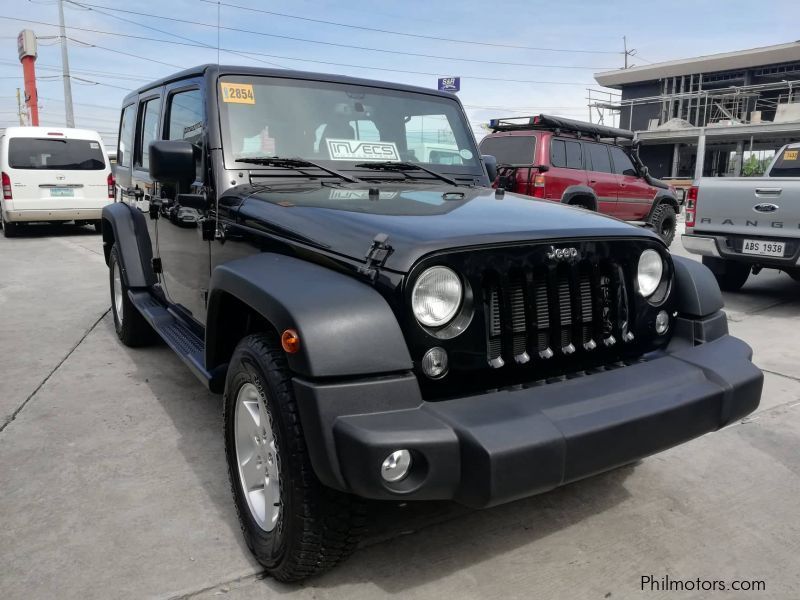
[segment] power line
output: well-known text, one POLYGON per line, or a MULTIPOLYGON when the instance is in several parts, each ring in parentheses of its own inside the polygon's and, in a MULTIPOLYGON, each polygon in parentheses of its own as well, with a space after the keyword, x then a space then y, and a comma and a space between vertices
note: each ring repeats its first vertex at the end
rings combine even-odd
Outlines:
POLYGON ((556 68, 589 70, 604 69, 611 69, 607 67, 599 67, 525 63, 500 61, 436 55, 378 48, 317 40, 226 26, 219 26, 215 24, 155 14, 110 7, 71 0, 66 0, 71 4, 86 8, 97 7, 114 12, 118 12, 188 24, 241 33, 329 46, 388 54, 409 56, 419 58, 427 58, 441 60, 466 62, 497 65, 540 68, 556 68))
MULTIPOLYGON (((438 77, 441 73, 426 72, 361 65, 292 57, 259 52, 225 48, 219 50, 228 52, 232 51, 247 55, 263 56, 285 60, 304 62, 379 71, 431 76, 438 77)), ((583 82, 568 82, 503 78, 489 77, 474 75, 462 75, 461 79, 468 79, 514 83, 578 86, 584 87, 591 84, 583 82)), ((115 36, 189 47, 207 48, 208 46, 174 41, 93 29, 76 27, 69 27, 72 29, 115 36)), ((44 25, 53 26, 53 24, 44 22, 5 16, 0 16, 0 19, 19 21, 44 25)), ((131 54, 94 44, 87 45, 113 52, 135 56, 131 54)), ((143 57, 137 57, 149 61, 182 68, 175 65, 143 57)), ((80 43, 86 43, 72 39, 80 43)))
POLYGON ((526 50, 568 53, 620 55, 619 51, 608 51, 576 49, 536 47, 485 42, 419 34, 395 31, 324 20, 253 8, 215 0, 200 0, 210 4, 219 4, 223 6, 265 14, 310 22, 320 23, 335 26, 401 36, 444 42, 464 44, 472 46, 482 46, 526 50))
MULTIPOLYGON (((177 34, 150 26, 128 19, 115 15, 110 14, 98 9, 85 7, 82 3, 74 2, 71 0, 67 0, 69 3, 106 16, 117 20, 136 25, 140 27, 161 33, 197 44, 201 44, 209 48, 219 50, 219 47, 177 34)), ((244 57, 257 62, 280 68, 285 68, 283 65, 250 57, 244 57)), ((235 55, 243 56, 241 53, 233 51, 228 52, 235 55)))

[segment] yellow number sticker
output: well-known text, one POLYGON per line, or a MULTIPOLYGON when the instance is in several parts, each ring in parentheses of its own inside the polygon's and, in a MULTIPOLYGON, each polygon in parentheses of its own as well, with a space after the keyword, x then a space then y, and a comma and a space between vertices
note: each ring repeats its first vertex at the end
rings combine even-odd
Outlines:
POLYGON ((255 104, 255 99, 252 84, 246 84, 221 82, 221 86, 222 98, 225 103, 255 104))
POLYGON ((788 161, 793 161, 798 159, 798 150, 786 150, 784 153, 783 160, 788 161))

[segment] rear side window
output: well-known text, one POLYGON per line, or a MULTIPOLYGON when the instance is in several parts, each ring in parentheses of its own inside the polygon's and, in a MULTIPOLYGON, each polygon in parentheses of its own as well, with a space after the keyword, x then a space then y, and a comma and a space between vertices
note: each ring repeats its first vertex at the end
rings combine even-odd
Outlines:
POLYGON ((578 142, 566 140, 553 139, 551 142, 551 165, 554 167, 561 167, 575 169, 582 169, 583 165, 581 144, 578 142))
POLYGON ((575 141, 565 141, 566 151, 567 168, 575 169, 583 169, 583 164, 582 147, 580 143, 575 141))
POLYGON ((120 167, 130 167, 133 148, 133 134, 135 122, 135 105, 129 105, 123 111, 121 120, 117 154, 117 162, 120 167))
POLYGON ((638 175, 636 169, 628 155, 620 148, 615 146, 609 148, 613 161, 614 173, 623 175, 636 177, 638 175))
POLYGON ((106 166, 99 141, 74 139, 54 138, 12 138, 9 142, 9 167, 16 169, 47 170, 103 170, 106 166))
POLYGON ((534 160, 534 155, 536 139, 534 136, 501 136, 497 137, 487 137, 483 139, 480 145, 480 150, 482 154, 491 155, 496 158, 498 164, 532 165, 534 160))
POLYGON ((591 170, 597 172, 612 173, 611 163, 607 146, 601 144, 589 143, 585 143, 590 161, 591 161, 591 170))
POLYGON ((786 148, 778 157, 769 172, 769 177, 796 177, 800 176, 800 147, 786 148))
POLYGON ((158 125, 161 102, 161 98, 154 98, 144 103, 141 114, 138 131, 137 156, 136 165, 145 169, 149 169, 149 143, 158 139, 158 125))

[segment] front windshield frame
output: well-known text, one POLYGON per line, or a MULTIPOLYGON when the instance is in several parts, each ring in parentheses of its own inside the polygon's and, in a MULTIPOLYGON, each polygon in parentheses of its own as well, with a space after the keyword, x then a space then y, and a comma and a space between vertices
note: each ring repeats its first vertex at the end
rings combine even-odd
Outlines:
MULTIPOLYGON (((466 114, 458 100, 432 92, 428 94, 394 88, 320 79, 308 79, 259 75, 222 74, 217 77, 215 84, 216 103, 224 165, 226 169, 237 170, 258 171, 262 174, 284 175, 295 178, 301 174, 284 168, 241 162, 237 159, 251 156, 236 156, 233 151, 232 135, 228 109, 231 103, 222 102, 222 83, 285 86, 300 88, 339 88, 356 98, 359 94, 370 94, 386 96, 407 96, 411 98, 423 96, 425 103, 441 103, 443 113, 447 118, 457 151, 466 150, 470 158, 461 160, 464 164, 450 164, 410 161, 445 174, 483 177, 484 173, 480 154, 466 114)), ((294 158, 307 159, 340 171, 358 175, 368 173, 374 178, 384 175, 380 172, 355 166, 366 161, 348 160, 336 160, 325 157, 307 156, 300 154, 283 154, 276 152, 282 158, 294 158)), ((428 144, 435 151, 441 151, 440 144, 428 144)), ((394 176, 386 173, 387 179, 394 176)))

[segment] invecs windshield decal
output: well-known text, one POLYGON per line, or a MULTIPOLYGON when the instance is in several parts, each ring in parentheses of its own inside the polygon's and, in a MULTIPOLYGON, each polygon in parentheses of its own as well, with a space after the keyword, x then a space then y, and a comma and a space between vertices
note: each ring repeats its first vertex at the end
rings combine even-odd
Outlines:
POLYGON ((327 139, 327 146, 330 158, 334 160, 361 161, 367 162, 372 161, 386 161, 399 162, 400 158, 396 144, 392 142, 378 142, 340 139, 327 139))

